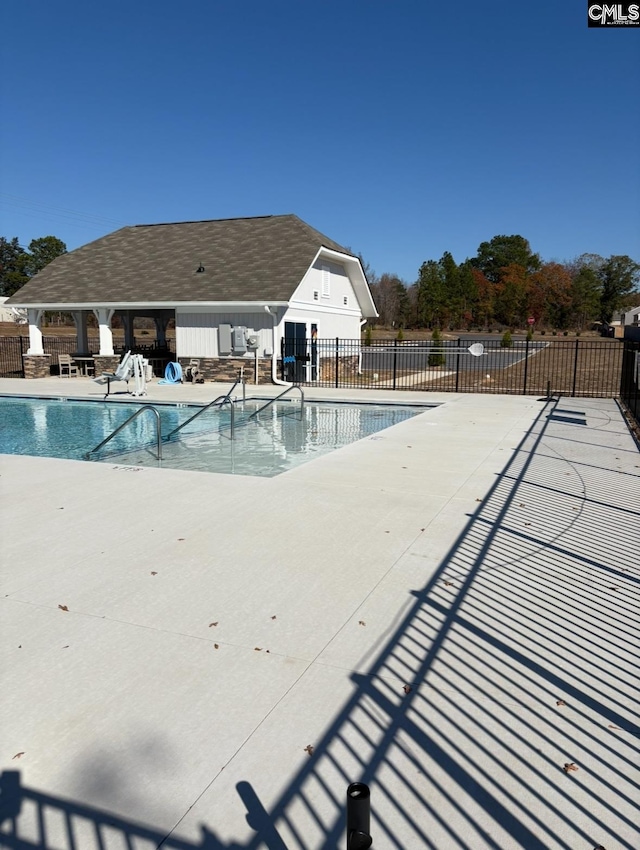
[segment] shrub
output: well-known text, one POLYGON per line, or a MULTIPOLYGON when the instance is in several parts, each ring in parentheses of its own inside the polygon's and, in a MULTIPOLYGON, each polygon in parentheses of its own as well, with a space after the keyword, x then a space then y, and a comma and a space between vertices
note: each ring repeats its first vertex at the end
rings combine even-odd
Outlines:
POLYGON ((568 331, 565 330, 563 333, 563 334, 565 337, 568 336, 568 331))
POLYGON ((542 330, 540 331, 541 335, 545 335, 546 334, 546 330, 542 330))
POLYGON ((533 339, 533 332, 531 327, 530 326, 527 330, 526 339, 528 341, 532 341, 533 339))
POLYGON ((403 329, 401 328, 399 328, 396 339, 399 341, 403 341, 404 340, 404 336, 403 329))
MULTIPOLYGON (((428 365, 431 367, 438 367, 444 365, 445 361, 445 356, 442 351, 430 353, 428 359, 428 365)), ((432 339, 432 344, 434 348, 439 348, 442 344, 442 338, 439 329, 437 328, 433 330, 432 339)))
POLYGON ((366 327, 365 332, 364 345, 369 346, 371 345, 372 339, 372 330, 370 326, 366 327))
POLYGON ((553 330, 552 333, 553 336, 557 336, 557 331, 555 330, 553 330))
POLYGON ((511 348, 513 345, 513 341, 512 336, 510 330, 507 329, 502 336, 500 346, 503 348, 511 348))

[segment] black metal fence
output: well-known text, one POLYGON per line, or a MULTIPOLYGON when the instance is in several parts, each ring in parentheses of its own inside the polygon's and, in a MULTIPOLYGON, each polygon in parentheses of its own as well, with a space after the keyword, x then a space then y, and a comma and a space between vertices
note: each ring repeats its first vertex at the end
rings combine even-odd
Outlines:
MULTIPOLYGON (((28 351, 29 345, 29 336, 16 336, 14 337, 0 337, 0 377, 19 378, 24 377, 24 371, 22 355, 28 351)), ((43 351, 51 356, 50 368, 52 374, 58 374, 59 366, 57 356, 61 354, 73 354, 79 352, 76 335, 61 336, 43 335, 43 351)), ((175 340, 168 340, 165 346, 160 348, 153 342, 148 342, 146 336, 136 337, 132 351, 152 357, 157 355, 157 359, 171 360, 171 354, 175 352, 175 340)), ((88 353, 98 353, 100 346, 99 335, 89 335, 87 341, 88 353)), ((118 354, 123 353, 124 349, 122 342, 114 341, 114 352, 118 354)))
POLYGON ((29 343, 28 338, 20 337, 0 337, 0 377, 7 378, 19 378, 24 377, 23 354, 27 352, 29 343))
POLYGON ((627 339, 624 342, 622 364, 621 368, 620 397, 629 412, 634 418, 636 422, 640 427, 640 341, 627 339))
POLYGON ((457 340, 448 340, 436 346, 430 341, 376 341, 367 346, 359 340, 330 339, 292 340, 283 345, 281 374, 284 379, 307 385, 341 388, 381 388, 398 390, 522 394, 542 394, 548 391, 571 396, 602 397, 619 397, 624 344, 619 340, 514 340, 512 347, 502 347, 499 339, 461 338, 457 340), (484 352, 478 356, 472 354, 480 341, 484 352))

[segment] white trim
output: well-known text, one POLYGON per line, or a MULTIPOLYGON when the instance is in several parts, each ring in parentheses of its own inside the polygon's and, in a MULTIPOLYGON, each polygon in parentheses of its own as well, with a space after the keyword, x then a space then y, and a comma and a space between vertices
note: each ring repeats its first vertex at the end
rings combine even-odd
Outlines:
POLYGON ((319 314, 332 314, 348 316, 361 316, 361 310, 357 307, 352 307, 348 308, 341 305, 328 305, 315 302, 311 302, 299 300, 292 300, 289 304, 289 309, 303 309, 307 311, 319 314))
MULTIPOLYGON (((205 301, 139 302, 50 302, 9 305, 21 308, 30 308, 44 310, 61 310, 67 312, 72 312, 76 310, 93 310, 102 308, 116 310, 153 309, 175 309, 199 307, 209 308, 214 307, 227 312, 240 312, 244 311, 259 312, 264 308, 264 300, 248 302, 216 301, 209 302, 205 301)), ((288 307, 289 301, 269 301, 274 306, 288 307)))
POLYGON ((344 265, 358 302, 360 314, 366 318, 375 318, 379 315, 377 311, 359 258, 352 255, 342 253, 322 246, 317 252, 313 260, 302 279, 306 276, 320 258, 334 259, 344 265))

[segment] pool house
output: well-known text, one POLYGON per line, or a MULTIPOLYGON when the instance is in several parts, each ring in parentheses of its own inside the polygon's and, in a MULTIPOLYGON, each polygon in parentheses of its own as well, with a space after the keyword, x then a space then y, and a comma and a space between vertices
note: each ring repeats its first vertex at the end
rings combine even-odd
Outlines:
POLYGON ((51 355, 44 352, 41 323, 45 311, 71 312, 76 326, 78 356, 91 356, 96 376, 114 370, 121 356, 114 346, 112 319, 119 316, 124 332, 124 350, 135 350, 134 326, 137 318, 153 319, 156 330, 155 353, 185 365, 198 358, 200 371, 206 380, 234 380, 241 372, 248 383, 314 381, 322 370, 314 340, 324 338, 359 339, 363 324, 377 313, 359 257, 293 215, 274 216, 127 226, 57 258, 8 299, 7 306, 28 310, 29 350, 23 355, 26 378, 46 377, 51 373, 51 355), (87 318, 94 314, 99 328, 99 351, 89 351, 87 318), (167 327, 175 323, 175 351, 168 350, 167 327))

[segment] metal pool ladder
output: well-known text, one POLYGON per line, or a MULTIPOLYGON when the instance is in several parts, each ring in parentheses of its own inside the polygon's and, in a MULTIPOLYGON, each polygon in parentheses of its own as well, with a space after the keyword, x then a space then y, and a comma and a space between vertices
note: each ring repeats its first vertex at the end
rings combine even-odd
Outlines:
POLYGON ((85 454, 85 459, 90 460, 92 455, 98 451, 109 442, 132 421, 142 414, 148 411, 152 412, 155 416, 156 420, 157 454, 157 459, 162 461, 162 446, 161 423, 160 415, 155 407, 149 404, 145 404, 135 412, 123 423, 98 445, 96 447, 85 454))
POLYGON ((300 415, 301 420, 303 416, 304 400, 304 394, 302 388, 297 385, 293 385, 286 388, 282 393, 270 400, 264 405, 249 415, 248 419, 258 416, 263 411, 272 405, 281 398, 289 393, 293 390, 298 390, 301 396, 300 415))
POLYGON ((229 403, 231 414, 231 439, 234 439, 235 421, 235 412, 234 403, 231 395, 238 384, 242 384, 243 392, 243 402, 246 394, 244 378, 241 376, 233 385, 226 395, 218 397, 204 407, 199 410, 187 420, 174 429, 166 436, 165 440, 168 441, 180 430, 209 409, 218 404, 222 407, 225 403, 229 403))
POLYGON ((234 440, 235 422, 235 406, 233 400, 229 397, 232 390, 225 396, 220 396, 196 412, 195 414, 175 428, 166 436, 165 441, 168 441, 183 428, 211 408, 217 405, 221 407, 225 404, 229 404, 231 417, 230 432, 230 438, 234 440))

